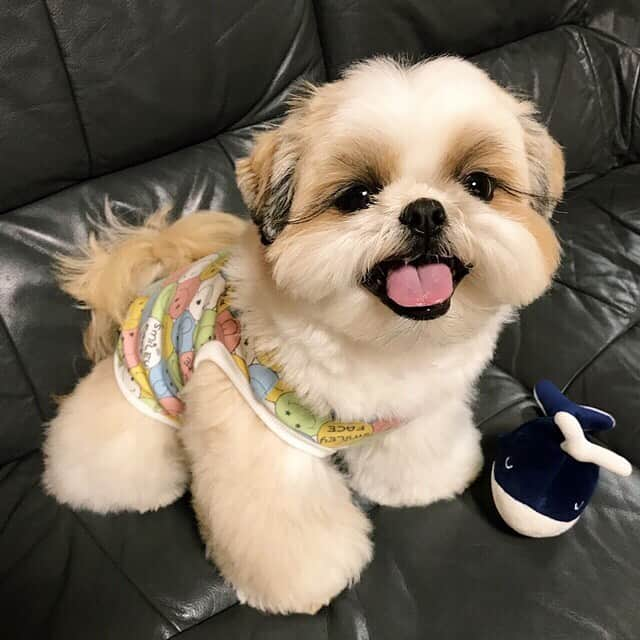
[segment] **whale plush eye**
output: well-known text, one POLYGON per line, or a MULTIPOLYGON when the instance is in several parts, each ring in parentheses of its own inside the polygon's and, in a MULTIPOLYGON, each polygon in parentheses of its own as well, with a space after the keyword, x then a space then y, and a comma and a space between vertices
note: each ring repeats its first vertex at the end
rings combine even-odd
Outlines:
POLYGON ((584 501, 580 501, 578 504, 578 502, 574 503, 574 511, 579 511, 582 507, 584 505, 584 501))
POLYGON ((505 462, 504 463, 505 469, 509 470, 513 468, 513 466, 514 466, 510 456, 509 456, 505 458, 505 462))

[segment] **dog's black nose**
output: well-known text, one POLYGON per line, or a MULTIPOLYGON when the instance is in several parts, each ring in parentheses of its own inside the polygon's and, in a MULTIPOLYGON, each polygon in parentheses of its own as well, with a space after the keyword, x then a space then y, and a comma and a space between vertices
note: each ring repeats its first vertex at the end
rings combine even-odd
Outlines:
POLYGON ((441 203, 436 200, 425 198, 421 198, 412 202, 405 206, 400 215, 400 222, 408 227, 413 233, 423 236, 433 236, 437 235, 446 222, 446 213, 441 203))

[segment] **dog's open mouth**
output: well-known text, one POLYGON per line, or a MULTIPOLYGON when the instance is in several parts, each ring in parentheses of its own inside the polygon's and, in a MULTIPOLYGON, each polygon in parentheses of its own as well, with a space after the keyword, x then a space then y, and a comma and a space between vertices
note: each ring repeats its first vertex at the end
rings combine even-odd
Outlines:
POLYGON ((397 314, 416 320, 427 320, 439 317, 448 311, 455 288, 469 271, 469 267, 465 266, 456 256, 428 255, 412 261, 401 259, 390 259, 377 264, 367 273, 362 282, 364 286, 397 314))

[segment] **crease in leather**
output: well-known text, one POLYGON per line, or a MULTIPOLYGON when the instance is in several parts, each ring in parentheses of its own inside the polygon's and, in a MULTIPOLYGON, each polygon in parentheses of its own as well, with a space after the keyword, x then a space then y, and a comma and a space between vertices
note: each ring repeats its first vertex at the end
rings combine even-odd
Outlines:
POLYGON ((544 124, 548 126, 554 111, 558 99, 559 91, 558 91, 562 81, 567 66, 568 56, 565 48, 563 48, 561 64, 556 77, 552 91, 552 100, 545 110, 544 124))
MULTIPOLYGON (((354 620, 356 628, 356 633, 357 635, 355 640, 370 640, 370 635, 367 622, 366 612, 358 593, 357 585, 355 585, 350 589, 359 606, 358 612, 359 614, 358 618, 354 620)), ((328 632, 328 620, 326 617, 324 622, 327 622, 326 628, 328 632)), ((406 583, 402 577, 403 584, 406 588, 406 583)), ((330 606, 326 608, 330 610, 330 606)), ((394 560, 394 565, 396 565, 394 560)))
MULTIPOLYGON (((627 149, 627 154, 630 155, 634 139, 636 116, 636 110, 640 110, 638 107, 638 94, 640 91, 640 62, 639 62, 636 69, 633 84, 630 108, 628 140, 629 140, 629 145, 627 149)), ((640 153, 640 145, 638 149, 633 149, 635 153, 640 153)))
POLYGON ((41 406, 34 383, 30 376, 28 375, 26 367, 15 342, 9 330, 1 310, 0 311, 0 328, 6 336, 8 345, 20 370, 29 389, 35 406, 42 422, 44 422, 44 418, 45 414, 41 406))
POLYGON ((213 48, 222 42, 243 22, 259 8, 264 4, 266 0, 256 0, 250 8, 244 12, 221 34, 220 34, 212 44, 213 48))
MULTIPOLYGON (((615 222, 626 229, 628 231, 636 235, 640 236, 640 230, 627 222, 612 211, 608 209, 594 198, 592 197, 587 197, 587 201, 600 211, 604 213, 615 222)), ((640 201, 638 204, 638 209, 640 212, 640 201)))
MULTIPOLYGON (((216 142, 216 138, 229 132, 227 130, 201 141, 195 144, 189 143, 154 157, 149 158, 142 162, 132 162, 132 164, 117 168, 107 172, 92 176, 86 180, 81 181, 79 185, 90 185, 96 181, 111 177, 121 173, 126 174, 128 170, 150 164, 176 154, 202 146, 206 146, 216 142)), ((54 196, 57 196, 66 192, 71 192, 78 187, 78 183, 71 184, 30 201, 23 203, 19 207, 3 212, 3 214, 10 214, 47 200, 54 196)), ((253 124, 249 124, 246 128, 251 128, 259 125, 253 124)), ((238 130, 244 129, 246 127, 242 127, 238 130)), ((2 222, 2 217, 0 217, 0 222, 2 222)))
POLYGON ((582 51, 590 73, 592 78, 592 82, 595 90, 598 101, 600 122, 602 130, 605 131, 608 129, 604 113, 604 105, 598 76, 593 59, 590 48, 587 43, 583 33, 577 30, 572 30, 572 34, 582 51))
POLYGON ((102 546, 93 533, 90 528, 74 510, 60 506, 59 509, 66 509, 83 530, 95 546, 109 562, 116 571, 141 597, 166 623, 178 631, 181 631, 180 627, 163 612, 143 590, 124 570, 115 560, 107 550, 102 546))
POLYGON ((479 428, 491 420, 492 420, 503 413, 518 406, 518 405, 525 404, 533 405, 533 400, 529 396, 525 395, 525 396, 518 399, 502 407, 496 411, 492 414, 483 419, 474 425, 479 428))
POLYGON ((323 76, 328 79, 328 71, 329 67, 327 61, 326 53, 327 47, 326 40, 323 36, 322 21, 320 18, 319 4, 318 0, 311 0, 311 5, 313 16, 313 21, 319 44, 321 61, 322 63, 323 76))
MULTIPOLYGON (((13 516, 23 503, 24 499, 23 496, 12 506, 7 514, 6 518, 0 527, 0 535, 3 535, 10 522, 13 516)), ((5 466, 11 466, 9 472, 0 478, 0 484, 7 482, 11 478, 14 473, 20 466, 23 460, 26 456, 21 456, 20 458, 5 464, 5 466)), ((39 484, 39 479, 37 476, 33 483, 27 487, 26 493, 32 490, 35 486, 39 484)), ((28 454, 33 455, 37 451, 33 451, 28 454)))
POLYGON ((0 220, 2 223, 2 235, 18 242, 26 246, 40 254, 48 257, 50 255, 45 249, 46 244, 55 251, 67 252, 69 248, 59 239, 37 229, 18 224, 16 220, 6 220, 0 220), (26 240, 38 239, 41 242, 30 242, 26 240))
MULTIPOLYGON (((600 85, 597 81, 597 73, 595 69, 595 64, 590 48, 587 43, 584 33, 593 35, 599 41, 603 41, 614 45, 623 51, 630 54, 636 58, 636 68, 633 81, 630 87, 630 93, 626 126, 627 131, 620 131, 626 140, 625 151, 627 155, 616 157, 614 168, 625 166, 625 159, 630 162, 635 161, 632 151, 636 105, 640 72, 640 49, 631 45, 623 40, 617 38, 608 33, 587 24, 581 26, 581 37, 590 68, 594 76, 594 82, 599 100, 603 123, 606 127, 603 109, 602 95, 600 91, 600 85)), ((618 123, 622 120, 623 113, 617 112, 618 123)), ((622 56, 613 62, 622 62, 622 56)), ((622 90, 622 86, 618 84, 617 88, 622 90)), ((621 101, 620 108, 624 107, 621 101)))
POLYGON ((222 152, 231 167, 235 169, 235 162, 231 154, 223 143, 216 137, 215 142, 222 152))
MULTIPOLYGON (((47 539, 50 534, 50 530, 44 530, 44 532, 31 541, 27 549, 22 552, 20 556, 12 556, 11 560, 13 561, 12 567, 2 573, 3 581, 15 571, 25 558, 29 557, 34 549, 40 545, 43 541, 47 539)), ((12 514, 13 515, 18 511, 20 506, 24 503, 24 496, 38 484, 37 480, 28 490, 17 504, 12 514)), ((2 530, 6 529, 10 521, 7 521, 7 525, 2 530)))
POLYGON ((628 324, 613 336, 584 363, 577 369, 566 384, 561 389, 564 394, 568 393, 569 389, 614 343, 620 339, 627 333, 640 324, 640 314, 636 317, 632 318, 628 324))
POLYGON ((83 138, 87 160, 87 177, 93 177, 93 162, 85 123, 77 98, 76 91, 66 60, 55 22, 48 5, 47 0, 41 0, 44 7, 62 65, 64 69, 68 84, 70 94, 76 112, 77 120, 83 138))
POLYGON ((238 606, 241 606, 239 601, 237 599, 236 601, 220 609, 208 616, 199 620, 193 624, 188 627, 179 630, 174 634, 169 637, 173 638, 177 638, 183 635, 189 636, 189 634, 196 630, 197 627, 205 625, 208 622, 213 619, 219 614, 225 613, 234 608, 238 606))
MULTIPOLYGON (((61 603, 65 593, 65 589, 61 588, 55 593, 53 601, 49 608, 49 613, 44 620, 47 627, 52 628, 59 604, 61 603)), ((73 551, 72 552, 73 546, 68 544, 66 548, 67 552, 64 560, 64 564, 61 577, 61 583, 66 586, 68 584, 71 573, 71 567, 73 551)))
POLYGON ((556 276, 554 276, 553 282, 568 289, 575 293, 592 299, 618 312, 618 313, 625 314, 626 310, 613 302, 594 293, 573 284, 570 284, 556 276))
MULTIPOLYGON (((264 91, 246 111, 244 115, 233 124, 231 126, 231 130, 244 127, 246 119, 250 118, 266 106, 265 101, 272 90, 284 76, 290 65, 294 54, 297 50, 299 44, 305 27, 309 19, 308 4, 304 4, 304 8, 301 12, 299 21, 293 33, 293 37, 287 48, 287 50, 280 63, 277 70, 273 75, 264 91)), ((278 102, 280 98, 290 92, 296 81, 294 81, 284 85, 281 91, 269 99, 272 102, 278 102)), ((314 61, 310 61, 300 73, 296 74, 297 80, 305 76, 314 61)), ((260 5, 259 1, 256 6, 260 5)))
MULTIPOLYGON (((550 600, 546 600, 543 606, 548 609, 552 610, 557 614, 570 619, 580 630, 578 634, 585 634, 589 630, 596 633, 598 638, 604 640, 616 640, 616 638, 610 634, 608 630, 598 624, 592 619, 564 607, 550 600)), ((586 638, 586 635, 581 635, 578 637, 586 638)))

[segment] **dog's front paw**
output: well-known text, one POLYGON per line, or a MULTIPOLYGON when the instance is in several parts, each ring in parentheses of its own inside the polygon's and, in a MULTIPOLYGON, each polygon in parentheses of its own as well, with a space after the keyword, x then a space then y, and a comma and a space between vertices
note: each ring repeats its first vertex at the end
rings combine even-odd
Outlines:
POLYGON ((372 544, 369 536, 371 525, 363 513, 350 502, 336 505, 330 511, 313 504, 311 495, 308 501, 308 508, 298 512, 261 514, 268 516, 249 531, 230 533, 232 539, 222 540, 217 532, 214 536, 214 544, 209 547, 210 554, 225 576, 235 587, 240 601, 265 612, 284 614, 296 613, 313 614, 329 602, 346 587, 356 582, 372 555, 372 544))
POLYGON ((347 455, 352 487, 358 493, 378 504, 389 506, 423 506, 439 500, 452 498, 461 493, 474 481, 482 469, 484 460, 480 444, 480 433, 471 427, 462 432, 451 446, 438 455, 434 455, 429 447, 422 449, 418 446, 412 449, 404 446, 392 447, 373 447, 362 456, 354 447, 354 454, 347 455))

